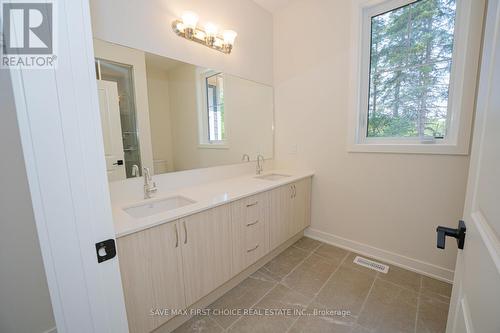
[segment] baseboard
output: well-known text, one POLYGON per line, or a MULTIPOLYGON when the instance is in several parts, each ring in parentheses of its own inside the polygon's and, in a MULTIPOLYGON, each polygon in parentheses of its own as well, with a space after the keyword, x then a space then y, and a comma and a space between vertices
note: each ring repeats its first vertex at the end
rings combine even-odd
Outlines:
POLYGON ((402 268, 449 283, 453 282, 454 271, 449 269, 408 257, 392 252, 374 247, 318 230, 316 229, 309 228, 304 231, 305 236, 354 252, 371 257, 402 268))

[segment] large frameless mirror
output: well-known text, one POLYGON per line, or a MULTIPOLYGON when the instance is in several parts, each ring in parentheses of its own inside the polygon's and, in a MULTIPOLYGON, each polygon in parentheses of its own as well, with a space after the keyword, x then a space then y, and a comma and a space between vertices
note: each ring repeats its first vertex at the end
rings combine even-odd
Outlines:
POLYGON ((273 158, 273 87, 244 79, 223 72, 186 63, 100 40, 95 39, 96 75, 108 177, 110 182, 141 176, 143 167, 148 167, 156 174, 238 163, 248 160, 255 160, 257 155, 263 155, 266 159, 273 158))

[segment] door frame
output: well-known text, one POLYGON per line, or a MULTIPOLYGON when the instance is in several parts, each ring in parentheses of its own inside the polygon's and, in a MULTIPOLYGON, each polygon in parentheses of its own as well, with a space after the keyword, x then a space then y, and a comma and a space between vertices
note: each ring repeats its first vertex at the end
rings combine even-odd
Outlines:
POLYGON ((56 69, 9 69, 28 181, 37 231, 55 319, 58 333, 73 332, 117 333, 128 332, 128 328, 118 261, 118 257, 98 264, 95 243, 103 240, 115 238, 108 185, 106 177, 101 125, 99 117, 89 4, 88 0, 59 0, 54 2, 57 25, 54 29, 58 47, 56 51, 58 64, 56 69))

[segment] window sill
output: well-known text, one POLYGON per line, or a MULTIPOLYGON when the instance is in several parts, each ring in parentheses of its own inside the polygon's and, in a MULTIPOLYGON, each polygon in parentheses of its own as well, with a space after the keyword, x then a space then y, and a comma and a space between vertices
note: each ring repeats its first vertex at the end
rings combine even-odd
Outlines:
POLYGON ((358 144, 351 144, 348 148, 348 152, 355 153, 384 153, 407 154, 426 154, 449 155, 468 155, 469 151, 468 147, 460 147, 459 145, 445 144, 398 144, 390 143, 392 144, 369 143, 360 143, 358 144))
POLYGON ((227 144, 198 144, 198 149, 218 149, 225 150, 229 149, 229 145, 227 144))

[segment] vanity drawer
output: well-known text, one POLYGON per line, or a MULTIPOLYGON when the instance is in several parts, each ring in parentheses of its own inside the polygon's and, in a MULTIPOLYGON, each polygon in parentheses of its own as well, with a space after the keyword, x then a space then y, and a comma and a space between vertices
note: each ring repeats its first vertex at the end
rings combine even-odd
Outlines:
POLYGON ((256 261, 267 253, 269 248, 269 228, 268 224, 269 218, 269 209, 267 193, 262 193, 237 201, 232 204, 232 218, 233 240, 233 265, 234 273, 238 273, 256 261))

